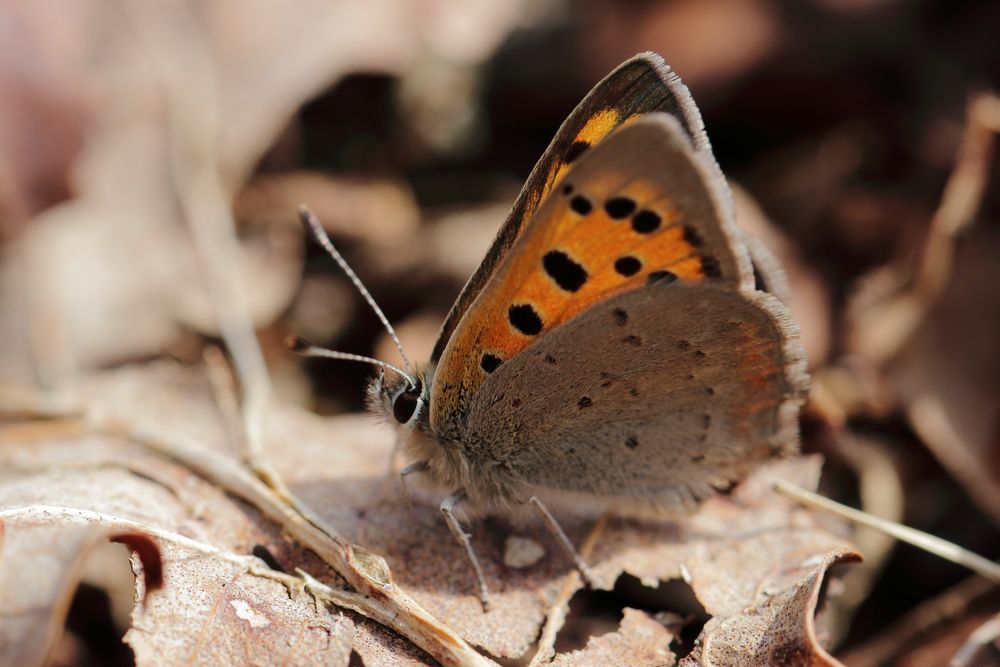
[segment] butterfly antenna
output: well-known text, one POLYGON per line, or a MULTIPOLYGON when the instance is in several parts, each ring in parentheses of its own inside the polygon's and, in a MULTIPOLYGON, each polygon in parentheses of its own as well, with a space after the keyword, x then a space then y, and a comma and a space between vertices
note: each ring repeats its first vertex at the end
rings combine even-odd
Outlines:
MULTIPOLYGON (((408 379, 411 387, 415 386, 413 367, 403 348, 397 335, 390 323, 367 289, 333 244, 316 215, 306 205, 300 205, 298 209, 300 220, 342 269, 377 316, 391 337, 400 354, 408 372, 403 372, 394 366, 370 358, 338 352, 332 353, 340 356, 333 357, 329 354, 315 355, 308 356, 329 356, 333 358, 372 362, 395 370, 408 379)), ((312 349, 333 352, 312 346, 312 349)))
POLYGON ((303 338, 296 336, 288 336, 284 342, 288 348, 297 353, 307 357, 318 357, 361 362, 367 363, 394 371, 404 377, 412 388, 416 386, 415 378, 409 373, 390 363, 361 355, 327 349, 315 345, 303 338))

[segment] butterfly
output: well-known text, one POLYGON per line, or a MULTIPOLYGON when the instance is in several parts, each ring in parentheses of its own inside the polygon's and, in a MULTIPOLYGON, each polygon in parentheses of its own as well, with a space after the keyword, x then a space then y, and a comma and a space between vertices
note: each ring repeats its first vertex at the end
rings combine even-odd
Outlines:
MULTIPOLYGON (((455 513, 460 506, 501 512, 532 504, 584 574, 587 569, 545 504, 551 501, 600 503, 610 508, 678 509, 728 487, 767 460, 797 451, 798 413, 809 383, 796 324, 783 302, 766 291, 783 281, 771 257, 737 228, 729 188, 712 154, 699 112, 687 89, 658 55, 645 52, 625 62, 599 83, 570 114, 535 167, 489 251, 448 314, 428 364, 413 367, 403 353, 405 369, 374 360, 316 349, 300 339, 294 345, 304 353, 372 361, 383 367, 368 389, 371 405, 399 428, 402 449, 410 462, 401 474, 422 473, 449 493, 440 508, 476 574, 484 607, 489 595, 478 559, 455 513)), ((315 218, 305 209, 302 217, 365 294, 364 288, 332 247, 315 218)))

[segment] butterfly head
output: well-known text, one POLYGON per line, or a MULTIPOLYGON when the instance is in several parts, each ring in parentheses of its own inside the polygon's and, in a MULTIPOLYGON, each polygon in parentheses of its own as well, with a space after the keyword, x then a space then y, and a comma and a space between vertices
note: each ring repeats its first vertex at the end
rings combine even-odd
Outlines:
POLYGON ((400 427, 412 428, 426 419, 426 415, 430 393, 426 374, 422 369, 417 369, 413 378, 406 377, 390 369, 380 369, 369 386, 368 393, 370 406, 375 413, 381 415, 390 423, 400 427))
POLYGON ((390 363, 356 354, 321 348, 300 337, 290 335, 285 342, 290 349, 304 356, 329 358, 364 362, 378 367, 378 373, 370 384, 367 392, 369 405, 373 412, 386 418, 389 423, 400 426, 411 427, 419 423, 426 423, 426 409, 430 394, 428 374, 424 369, 406 371, 390 363))

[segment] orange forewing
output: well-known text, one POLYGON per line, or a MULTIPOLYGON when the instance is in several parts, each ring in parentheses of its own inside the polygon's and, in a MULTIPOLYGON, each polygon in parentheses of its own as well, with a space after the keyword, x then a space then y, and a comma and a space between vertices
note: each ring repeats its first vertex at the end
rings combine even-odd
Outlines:
MULTIPOLYGON (((508 311, 511 305, 527 304, 532 307, 547 330, 559 325, 585 309, 618 293, 646 285, 652 272, 667 269, 680 279, 692 282, 700 281, 704 276, 696 248, 684 240, 684 229, 667 199, 649 197, 648 184, 638 180, 621 189, 622 195, 634 198, 639 204, 638 210, 652 210, 662 217, 661 229, 648 236, 634 231, 628 220, 614 220, 603 208, 597 207, 587 216, 581 216, 571 209, 568 202, 540 217, 519 242, 517 252, 511 256, 502 276, 485 288, 480 301, 473 305, 474 316, 455 341, 455 348, 445 361, 457 366, 470 366, 472 383, 464 383, 466 390, 473 390, 485 376, 479 374, 470 362, 479 360, 484 351, 501 360, 509 359, 533 342, 534 336, 525 335, 511 325, 508 311), (587 281, 575 292, 562 289, 543 269, 542 257, 551 250, 562 251, 587 272, 587 281), (630 256, 640 262, 642 268, 632 276, 625 276, 615 270, 615 260, 630 256)), ((443 365, 438 371, 438 377, 448 377, 458 369, 443 365)), ((619 179, 609 173, 609 184, 619 179)))
MULTIPOLYGON (((633 114, 622 119, 622 112, 617 109, 609 108, 599 110, 585 122, 583 126, 573 137, 573 142, 570 146, 578 146, 583 151, 598 143, 613 131, 641 115, 633 114)), ((545 183, 538 198, 534 203, 536 207, 563 178, 574 164, 564 158, 553 162, 545 178, 545 183)), ((525 211, 525 215, 531 215, 534 211, 534 206, 525 211)))
POLYGON ((645 53, 630 59, 617 68, 596 86, 567 118, 533 170, 507 219, 481 265, 466 285, 445 321, 432 355, 433 363, 440 359, 456 327, 528 222, 535 214, 541 204, 579 159, 616 129, 654 112, 668 112, 677 119, 697 150, 709 154, 708 141, 703 132, 701 118, 687 90, 656 53, 645 53))
POLYGON ((492 351, 502 359, 508 359, 528 345, 534 339, 517 332, 508 322, 508 304, 531 304, 548 330, 615 293, 644 286, 649 274, 657 270, 669 270, 679 278, 695 282, 703 277, 695 248, 683 239, 684 230, 668 200, 644 198, 636 195, 648 185, 639 181, 635 186, 623 188, 622 194, 639 202, 638 210, 651 210, 661 217, 661 229, 649 236, 636 233, 627 220, 613 220, 602 207, 597 207, 585 217, 578 215, 567 205, 556 210, 546 219, 539 220, 537 231, 524 239, 523 251, 512 257, 509 273, 483 304, 483 333, 476 339, 479 348, 492 351), (576 292, 564 290, 543 270, 542 258, 550 250, 563 252, 587 271, 588 279, 576 292), (640 262, 642 268, 632 276, 625 276, 614 269, 615 260, 630 256, 640 262))
POLYGON ((709 278, 741 283, 747 276, 746 260, 735 254, 722 209, 705 203, 723 201, 719 193, 706 193, 704 166, 675 122, 653 114, 630 129, 619 130, 564 176, 462 320, 436 371, 436 385, 442 389, 441 401, 432 401, 432 411, 454 409, 483 383, 497 365, 519 353, 541 335, 589 308, 620 293, 645 287, 654 278, 667 282, 694 283, 709 278))

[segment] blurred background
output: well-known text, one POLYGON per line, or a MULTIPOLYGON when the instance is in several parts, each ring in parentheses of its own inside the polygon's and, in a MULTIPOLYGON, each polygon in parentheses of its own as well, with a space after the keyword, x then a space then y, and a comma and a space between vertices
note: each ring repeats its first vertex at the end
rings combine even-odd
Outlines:
MULTIPOLYGON (((702 112, 718 160, 734 186, 740 224, 766 242, 784 262, 814 377, 814 393, 803 417, 804 449, 826 456, 825 495, 928 531, 995 559, 1000 557, 1000 183, 993 153, 1000 103, 992 94, 1000 81, 1000 3, 935 0, 545 0, 191 1, 5 0, 0 12, 0 383, 49 389, 93 371, 164 356, 199 364, 203 349, 251 319, 279 398, 328 414, 362 410, 368 368, 350 363, 306 363, 288 353, 280 341, 292 332, 333 348, 393 361, 396 355, 373 314, 330 260, 304 238, 294 213, 298 203, 310 204, 396 327, 411 358, 426 359, 447 309, 478 263, 533 165, 566 115, 594 84, 624 59, 644 50, 658 51, 688 85, 702 112), (212 306, 234 298, 247 305, 227 313, 212 306)), ((836 655, 849 664, 943 665, 1000 607, 1000 593, 955 565, 859 531, 858 542, 868 561, 844 577, 836 655)))

